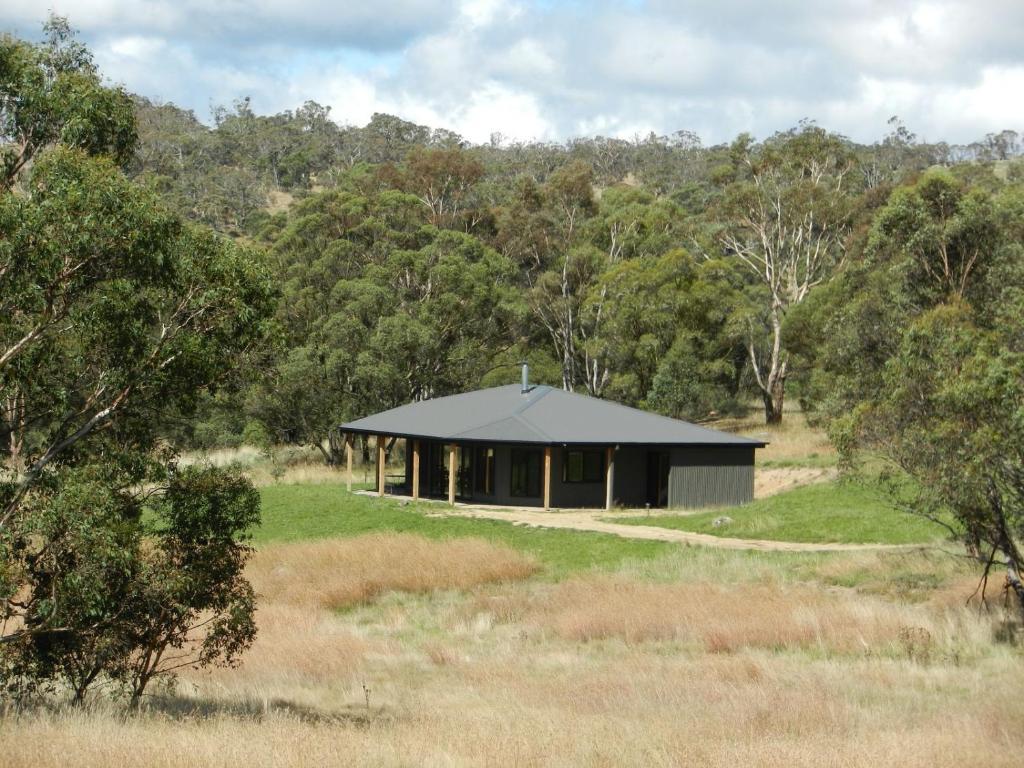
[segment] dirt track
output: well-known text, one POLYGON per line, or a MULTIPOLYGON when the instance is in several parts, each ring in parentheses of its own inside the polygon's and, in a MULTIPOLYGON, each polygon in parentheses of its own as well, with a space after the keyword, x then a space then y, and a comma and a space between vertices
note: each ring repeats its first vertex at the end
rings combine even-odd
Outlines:
MULTIPOLYGON (((634 539, 658 541, 740 550, 799 552, 829 552, 912 549, 915 545, 811 543, 723 537, 652 526, 622 524, 608 520, 617 516, 637 516, 638 510, 611 512, 603 510, 571 510, 546 512, 534 508, 477 506, 458 504, 453 508, 438 503, 437 510, 427 514, 438 517, 451 516, 497 520, 528 526, 596 532, 634 539)), ((826 481, 836 476, 835 468, 777 468, 758 470, 755 480, 755 498, 761 498, 802 485, 826 481)), ((680 510, 673 514, 687 514, 680 510)))
POLYGON ((465 506, 457 506, 428 513, 432 516, 453 516, 484 519, 500 520, 526 526, 589 531, 615 535, 626 538, 671 542, 729 549, 798 552, 818 552, 902 549, 914 548, 907 545, 817 543, 807 543, 721 537, 652 526, 629 525, 601 520, 609 514, 604 511, 568 511, 548 512, 519 508, 485 508, 465 506))

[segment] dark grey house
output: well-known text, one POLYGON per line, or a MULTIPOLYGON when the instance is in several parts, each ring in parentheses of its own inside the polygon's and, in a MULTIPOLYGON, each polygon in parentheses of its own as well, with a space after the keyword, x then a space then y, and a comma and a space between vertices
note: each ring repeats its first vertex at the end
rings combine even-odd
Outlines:
POLYGON ((377 487, 382 496, 387 486, 414 498, 427 497, 502 505, 588 508, 620 506, 698 507, 744 503, 753 498, 754 451, 766 443, 708 429, 612 402, 544 386, 528 386, 525 382, 408 404, 342 425, 351 471, 352 435, 376 436, 378 458, 377 487), (399 439, 407 441, 405 476, 385 478, 385 446, 399 439))

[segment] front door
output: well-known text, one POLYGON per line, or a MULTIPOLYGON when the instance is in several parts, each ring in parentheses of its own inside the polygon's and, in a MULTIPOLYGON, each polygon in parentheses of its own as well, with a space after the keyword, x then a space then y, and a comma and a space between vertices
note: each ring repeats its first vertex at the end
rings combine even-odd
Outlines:
POLYGON ((669 451, 648 451, 646 465, 646 503, 654 508, 665 508, 668 504, 669 451))

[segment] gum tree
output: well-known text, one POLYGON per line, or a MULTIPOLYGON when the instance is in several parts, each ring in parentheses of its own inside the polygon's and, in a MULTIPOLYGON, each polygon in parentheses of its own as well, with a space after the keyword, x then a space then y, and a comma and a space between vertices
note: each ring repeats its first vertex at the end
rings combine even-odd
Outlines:
POLYGON ((851 198, 848 187, 854 159, 844 140, 809 123, 776 136, 757 146, 748 135, 741 136, 732 147, 733 162, 732 179, 724 191, 718 213, 723 223, 717 238, 725 254, 743 263, 754 282, 746 317, 748 358, 764 405, 766 424, 782 423, 789 358, 784 321, 788 311, 805 300, 813 289, 825 282, 844 258, 844 242, 851 225, 851 198))

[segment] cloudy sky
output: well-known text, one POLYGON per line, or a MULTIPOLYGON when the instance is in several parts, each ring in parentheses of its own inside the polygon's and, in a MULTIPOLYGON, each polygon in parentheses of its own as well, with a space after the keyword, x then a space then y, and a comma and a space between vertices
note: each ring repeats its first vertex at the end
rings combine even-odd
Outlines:
POLYGON ((1021 0, 823 0, 372 0, 4 0, 0 8, 0 29, 35 38, 48 8, 71 18, 107 76, 140 94, 192 108, 200 119, 209 120, 210 105, 249 95, 257 112, 270 113, 296 107, 308 98, 330 106, 338 123, 364 124, 375 110, 459 132, 474 141, 486 141, 494 131, 515 139, 562 139, 576 135, 631 136, 688 129, 697 132, 706 143, 724 141, 745 130, 762 137, 807 117, 861 141, 875 141, 886 132, 886 120, 895 113, 923 139, 968 142, 1005 127, 1024 132, 1024 4, 1021 0))

